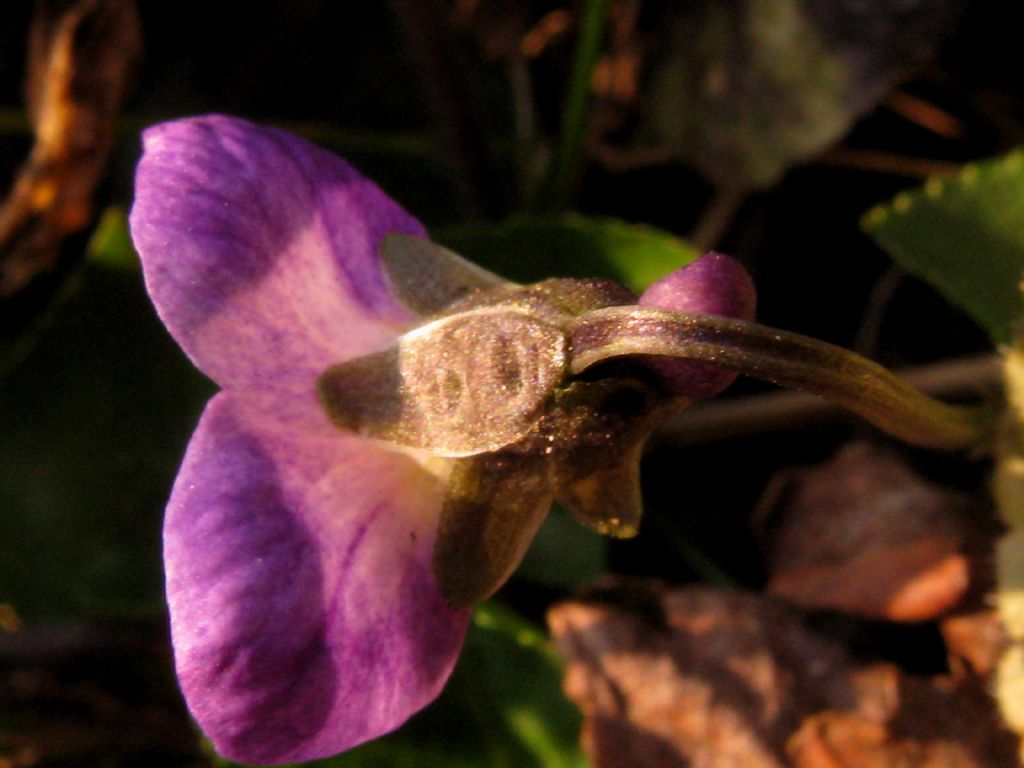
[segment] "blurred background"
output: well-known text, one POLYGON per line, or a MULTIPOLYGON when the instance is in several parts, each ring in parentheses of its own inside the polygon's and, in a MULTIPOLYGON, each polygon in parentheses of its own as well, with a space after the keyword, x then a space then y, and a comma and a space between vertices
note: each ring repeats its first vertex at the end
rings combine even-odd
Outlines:
MULTIPOLYGON (((728 0, 724 2, 435 0, 370 3, 266 0, 243 3, 42 0, 8 2, 0 13, 0 766, 222 766, 194 729, 176 689, 168 645, 159 548, 162 510, 187 438, 213 386, 190 366, 155 318, 124 226, 143 126, 178 116, 220 111, 282 126, 346 157, 425 223, 439 241, 511 278, 530 281, 554 275, 608 275, 637 290, 702 251, 720 249, 743 260, 759 289, 759 321, 853 348, 893 368, 938 365, 941 393, 992 391, 989 336, 929 286, 895 266, 864 213, 930 178, 951 178, 972 161, 1009 152, 1024 141, 1024 86, 1011 5, 943 0, 728 0)), ((707 595, 775 594, 798 606, 788 617, 840 647, 850 669, 873 665, 945 689, 976 735, 953 736, 974 765, 1011 765, 1014 748, 984 693, 985 663, 968 664, 971 683, 963 694, 945 619, 984 614, 987 552, 995 529, 985 501, 985 462, 886 447, 862 427, 800 400, 768 403, 763 385, 741 379, 711 411, 674 421, 653 443, 644 465, 646 519, 637 540, 605 541, 555 510, 515 579, 479 611, 454 680, 438 702, 393 736, 321 764, 343 766, 683 765, 709 747, 700 736, 647 753, 613 754, 579 685, 562 694, 564 665, 583 663, 548 635, 565 640, 577 597, 632 609, 664 600, 667 589, 708 589, 707 595), (891 579, 850 554, 793 554, 790 541, 823 522, 792 515, 834 513, 846 503, 870 507, 893 488, 923 488, 927 508, 879 550, 920 565, 906 579, 948 571, 954 554, 964 570, 932 590, 946 596, 904 613, 799 581, 783 564, 843 559, 841 573, 856 580, 891 579), (853 501, 836 498, 866 475, 889 479, 853 501)), ((787 714, 789 728, 749 726, 765 754, 736 765, 817 765, 789 739, 822 703, 787 714)), ((888 722, 882 745, 917 739, 922 762, 898 763, 894 752, 862 765, 944 765, 927 746, 950 726, 907 708, 905 733, 888 722)), ((729 710, 742 722, 766 701, 756 697, 729 710)), ((848 538, 864 545, 864 523, 854 523, 848 538)))

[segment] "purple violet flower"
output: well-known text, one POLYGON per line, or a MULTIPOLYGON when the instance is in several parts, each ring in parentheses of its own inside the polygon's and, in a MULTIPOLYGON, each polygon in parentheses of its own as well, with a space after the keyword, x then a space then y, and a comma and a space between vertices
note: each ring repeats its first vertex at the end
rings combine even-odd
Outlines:
MULTIPOLYGON (((146 131, 130 224, 150 295, 164 324, 198 368, 219 385, 192 437, 168 503, 164 532, 166 584, 177 673, 190 710, 221 754, 247 763, 305 761, 339 752, 394 729, 438 695, 458 656, 473 601, 488 595, 509 575, 556 496, 597 529, 628 536, 636 523, 609 517, 608 503, 635 504, 638 449, 668 400, 693 400, 725 386, 721 372, 677 361, 651 369, 670 393, 646 394, 658 384, 579 382, 551 408, 574 413, 560 422, 545 414, 546 388, 518 413, 530 435, 496 450, 465 448, 430 451, 431 433, 402 447, 375 438, 381 410, 348 414, 349 402, 376 396, 369 386, 349 388, 349 382, 376 382, 380 367, 366 366, 424 322, 415 303, 401 300, 381 257, 386 235, 427 236, 422 226, 344 161, 285 132, 226 117, 212 116, 162 124, 146 131), (626 491, 601 492, 600 480, 628 476, 626 491), (612 400, 620 411, 623 392, 638 417, 609 414, 612 400), (579 415, 600 416, 597 426, 583 430, 579 415), (365 416, 369 431, 344 428, 365 416), (605 445, 620 437, 625 447, 618 453, 605 445), (555 433, 567 423, 573 428, 564 440, 555 433), (556 449, 532 450, 539 439, 556 449), (476 582, 473 569, 489 570, 476 582)), ((554 281, 554 289, 497 287, 513 301, 467 314, 508 319, 510 333, 534 334, 538 351, 558 359, 562 337, 528 312, 563 314, 577 299, 587 307, 631 303, 636 297, 600 281, 554 281)), ((736 263, 716 255, 655 285, 640 301, 665 308, 749 316, 753 309, 750 280, 736 263)), ((460 314, 438 324, 463 342, 484 325, 459 326, 460 314)), ((537 381, 568 376, 541 360, 537 381)), ((501 351, 509 341, 501 326, 487 337, 501 351)))

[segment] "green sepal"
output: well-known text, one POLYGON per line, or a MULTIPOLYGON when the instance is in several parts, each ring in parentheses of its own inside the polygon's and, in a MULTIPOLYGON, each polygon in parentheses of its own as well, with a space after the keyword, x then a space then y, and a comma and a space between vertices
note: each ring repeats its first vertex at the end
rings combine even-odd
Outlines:
POLYGON ((638 532, 643 509, 640 482, 640 461, 644 443, 665 416, 686 404, 683 400, 666 397, 639 380, 625 376, 593 381, 577 381, 558 393, 550 428, 560 436, 561 448, 553 453, 556 475, 559 479, 559 500, 580 522, 602 534, 622 538, 634 537, 638 532))
POLYGON ((335 424, 347 431, 402 446, 428 450, 439 455, 455 457, 494 451, 524 437, 541 418, 550 398, 567 373, 568 338, 561 329, 513 307, 485 307, 441 318, 402 336, 394 347, 330 367, 317 381, 321 402, 335 424))
POLYGON ((391 233, 384 238, 379 249, 380 258, 393 294, 412 311, 421 316, 432 315, 459 300, 490 289, 507 282, 500 277, 464 259, 453 252, 428 240, 398 233, 391 233))
POLYGON ((453 606, 468 607, 491 595, 508 577, 518 564, 548 512, 554 497, 553 479, 547 469, 549 462, 546 456, 510 449, 457 461, 450 477, 433 556, 433 566, 442 594, 453 606))
POLYGON ((627 451, 619 463, 607 468, 600 469, 583 479, 571 484, 563 490, 558 499, 579 521, 601 534, 618 538, 631 538, 638 534, 643 509, 639 473, 639 463, 642 447, 638 444, 627 451))
POLYGON ((549 411, 526 438, 499 451, 457 461, 450 477, 432 564, 443 595, 454 605, 467 606, 492 594, 519 563, 556 496, 584 524, 605 534, 621 537, 636 535, 642 510, 639 481, 639 464, 643 442, 666 411, 679 405, 642 382, 628 377, 576 382, 558 391, 549 411))

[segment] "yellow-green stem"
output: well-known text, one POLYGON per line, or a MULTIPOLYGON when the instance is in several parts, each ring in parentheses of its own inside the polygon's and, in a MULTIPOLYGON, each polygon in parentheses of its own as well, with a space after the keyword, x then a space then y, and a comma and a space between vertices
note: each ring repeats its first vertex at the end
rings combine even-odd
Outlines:
POLYGON ((859 415, 881 429, 909 443, 929 448, 958 449, 977 445, 990 437, 994 428, 994 411, 984 407, 953 406, 933 399, 911 387, 879 365, 845 349, 811 338, 744 321, 708 315, 696 315, 649 307, 619 306, 596 310, 580 316, 573 328, 571 370, 575 375, 604 360, 625 355, 661 355, 711 363, 782 386, 806 391, 824 397, 859 415))

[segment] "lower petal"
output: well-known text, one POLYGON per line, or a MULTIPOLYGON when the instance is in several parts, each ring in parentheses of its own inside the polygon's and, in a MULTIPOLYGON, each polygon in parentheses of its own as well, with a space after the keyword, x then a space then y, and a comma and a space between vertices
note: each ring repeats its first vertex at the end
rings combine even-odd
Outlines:
POLYGON ((309 760, 341 751, 394 729, 438 695, 457 658, 469 613, 452 609, 440 595, 429 565, 443 496, 440 483, 411 459, 351 437, 323 438, 281 433, 258 422, 240 401, 221 393, 209 404, 192 439, 169 502, 164 537, 168 597, 177 670, 190 709, 219 752, 233 759, 257 764, 309 760))

